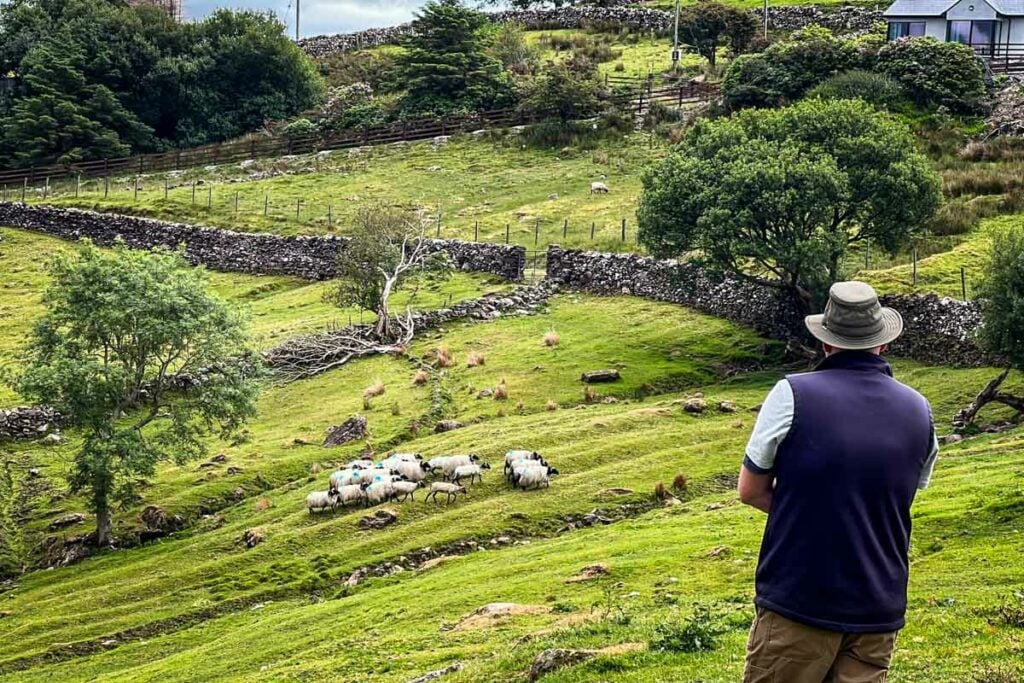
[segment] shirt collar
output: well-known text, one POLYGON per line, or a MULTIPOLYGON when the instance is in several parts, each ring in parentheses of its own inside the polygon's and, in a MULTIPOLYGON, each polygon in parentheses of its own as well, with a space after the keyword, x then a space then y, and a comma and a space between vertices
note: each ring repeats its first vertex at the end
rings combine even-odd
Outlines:
POLYGON ((819 363, 815 370, 825 370, 838 369, 881 372, 891 377, 893 373, 890 365, 882 356, 866 351, 840 351, 827 357, 819 363))

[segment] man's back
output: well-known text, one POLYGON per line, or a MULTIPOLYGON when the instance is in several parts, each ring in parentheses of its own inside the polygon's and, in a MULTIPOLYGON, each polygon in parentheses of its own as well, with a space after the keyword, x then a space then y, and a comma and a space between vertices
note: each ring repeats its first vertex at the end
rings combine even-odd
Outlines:
POLYGON ((911 526, 910 508, 934 442, 929 404, 918 393, 893 379, 887 363, 877 355, 849 350, 829 357, 816 372, 787 377, 793 396, 793 421, 774 461, 775 488, 757 573, 757 604, 795 620, 821 628, 846 632, 888 632, 902 628, 908 571, 907 558, 911 526))

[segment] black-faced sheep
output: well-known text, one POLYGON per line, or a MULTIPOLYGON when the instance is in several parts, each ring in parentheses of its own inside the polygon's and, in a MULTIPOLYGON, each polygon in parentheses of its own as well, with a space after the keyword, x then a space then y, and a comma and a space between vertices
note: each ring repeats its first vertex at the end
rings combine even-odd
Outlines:
POLYGON ((466 487, 455 484, 443 482, 432 482, 430 490, 426 497, 428 501, 432 496, 437 503, 437 495, 440 493, 446 494, 447 497, 446 504, 450 504, 460 493, 466 496, 467 492, 466 487))

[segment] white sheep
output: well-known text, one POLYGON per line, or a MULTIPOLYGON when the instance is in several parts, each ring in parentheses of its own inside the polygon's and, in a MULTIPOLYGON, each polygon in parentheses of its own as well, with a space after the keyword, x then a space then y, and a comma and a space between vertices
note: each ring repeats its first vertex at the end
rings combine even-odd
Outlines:
POLYGON ((601 180, 599 181, 591 182, 590 187, 590 195, 601 193, 609 193, 609 189, 605 182, 606 180, 606 175, 603 174, 600 176, 601 180))
POLYGON ((373 463, 370 459, 360 458, 355 460, 351 461, 345 465, 345 469, 365 469, 373 467, 373 463))
POLYGON ((507 474, 511 470, 513 462, 519 460, 543 460, 540 454, 534 451, 522 450, 511 450, 506 453, 504 470, 507 474))
POLYGON ((336 490, 346 485, 354 484, 358 484, 362 482, 362 473, 366 470, 352 469, 343 469, 332 473, 329 478, 329 490, 336 490))
POLYGON ((468 478, 471 485, 474 481, 474 479, 478 479, 482 484, 482 470, 491 468, 488 463, 482 463, 478 464, 464 465, 459 466, 454 470, 453 477, 453 482, 460 485, 463 478, 468 478))
POLYGON ((317 510, 323 510, 330 509, 332 512, 336 510, 338 499, 336 491, 329 490, 327 491, 315 491, 308 494, 306 501, 307 508, 310 514, 317 510))
POLYGON ((514 460, 509 464, 505 476, 510 480, 516 468, 526 466, 548 466, 549 464, 544 458, 540 457, 538 458, 523 458, 514 460))
POLYGON ((419 461, 412 461, 410 462, 401 462, 397 464, 394 471, 399 475, 409 481, 416 482, 423 481, 427 475, 427 464, 419 461))
POLYGON ((456 469, 461 466, 476 464, 479 460, 479 456, 472 454, 467 455, 458 455, 449 457, 444 463, 441 469, 442 476, 447 480, 453 476, 456 469))
POLYGON ((437 456, 427 461, 427 465, 428 471, 433 472, 441 469, 451 456, 437 456))
POLYGON ((361 503, 365 502, 366 497, 365 490, 367 485, 361 484, 353 484, 340 487, 337 491, 338 500, 338 504, 343 507, 352 502, 361 503))
POLYGON ((466 487, 455 484, 443 482, 432 482, 430 491, 426 496, 426 501, 433 497, 436 504, 438 493, 444 493, 447 497, 446 503, 449 504, 456 498, 459 493, 466 495, 468 494, 466 487))
POLYGON ((374 505, 391 500, 395 494, 395 488, 394 486, 396 482, 394 477, 382 477, 376 479, 363 489, 366 496, 366 502, 367 506, 374 505))
POLYGON ((400 502, 404 502, 408 498, 414 501, 414 492, 419 488, 425 485, 423 481, 397 481, 392 484, 393 491, 393 495, 396 500, 401 496, 400 502))
POLYGON ((546 487, 550 487, 550 476, 560 473, 555 467, 536 465, 538 466, 522 466, 515 469, 513 476, 513 485, 524 490, 540 488, 542 485, 546 487))

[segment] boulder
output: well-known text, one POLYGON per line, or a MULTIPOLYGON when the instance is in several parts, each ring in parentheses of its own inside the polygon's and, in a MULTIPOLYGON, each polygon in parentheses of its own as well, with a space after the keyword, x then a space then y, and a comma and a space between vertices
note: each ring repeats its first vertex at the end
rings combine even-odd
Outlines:
POLYGON ((683 404, 683 410, 688 413, 693 414, 700 414, 706 411, 707 407, 706 401, 702 398, 695 397, 686 400, 683 404))
POLYGON ((722 401, 718 402, 717 407, 718 412, 725 413, 732 413, 736 412, 737 408, 735 403, 731 401, 727 400, 722 401))
POLYGON ((409 683, 427 683, 452 673, 459 672, 462 668, 462 664, 457 662, 438 670, 432 671, 409 681, 409 683))
POLYGON ((542 651, 535 659, 530 669, 529 678, 531 682, 538 680, 543 676, 558 669, 578 664, 595 656, 597 652, 588 650, 577 650, 557 648, 542 651))
POLYGON ((390 510, 386 509, 378 509, 373 514, 365 516, 361 518, 358 525, 360 529, 366 530, 373 529, 380 529, 397 522, 398 518, 397 514, 390 510))
POLYGON ((566 580, 569 583, 581 582, 593 580, 610 574, 610 568, 605 564, 599 563, 584 567, 579 573, 566 580))
POLYGON ((252 548, 266 540, 266 531, 261 527, 254 527, 246 530, 242 537, 242 541, 247 548, 252 548))
POLYGON ((323 443, 323 447, 336 447, 365 437, 367 433, 367 420, 365 416, 359 415, 355 415, 339 425, 330 427, 323 443))
POLYGON ((86 517, 84 513, 69 513, 58 518, 50 522, 49 527, 51 531, 61 530, 74 525, 82 523, 86 517))
POLYGON ((456 420, 441 420, 436 424, 434 429, 435 433, 442 433, 458 429, 464 427, 463 423, 456 420))
POLYGON ((618 369, 605 369, 585 372, 581 375, 581 381, 588 384, 597 383, 602 383, 618 381, 621 377, 618 369))

